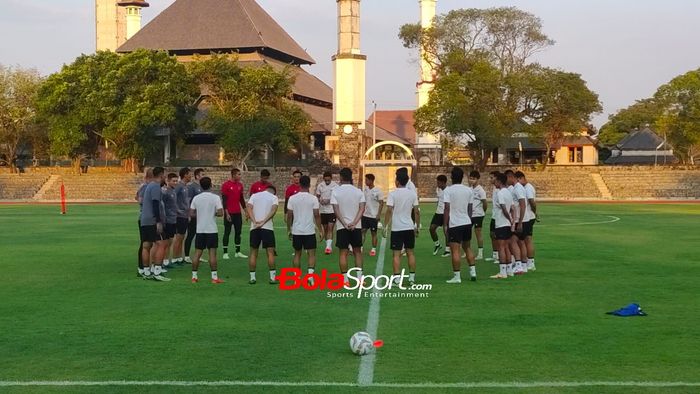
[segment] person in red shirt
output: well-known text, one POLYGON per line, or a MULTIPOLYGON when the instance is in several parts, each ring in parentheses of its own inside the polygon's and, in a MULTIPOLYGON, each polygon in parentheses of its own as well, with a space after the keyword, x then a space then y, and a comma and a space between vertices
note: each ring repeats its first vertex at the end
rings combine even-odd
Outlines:
POLYGON ((231 178, 222 185, 221 192, 224 208, 224 220, 223 257, 224 261, 229 259, 228 248, 232 226, 234 228, 235 258, 247 258, 247 256, 241 253, 240 247, 241 243, 242 221, 242 212, 246 212, 246 220, 247 218, 246 203, 244 195, 244 187, 240 180, 241 174, 239 169, 235 168, 231 170, 231 178))
POLYGON ((292 183, 286 188, 285 195, 285 200, 284 211, 285 215, 288 211, 287 206, 288 199, 301 191, 300 180, 303 174, 300 170, 295 170, 292 175, 292 183))
POLYGON ((252 196, 252 195, 266 190, 271 184, 269 181, 270 173, 267 169, 263 169, 260 173, 260 180, 255 182, 251 185, 249 195, 252 196))

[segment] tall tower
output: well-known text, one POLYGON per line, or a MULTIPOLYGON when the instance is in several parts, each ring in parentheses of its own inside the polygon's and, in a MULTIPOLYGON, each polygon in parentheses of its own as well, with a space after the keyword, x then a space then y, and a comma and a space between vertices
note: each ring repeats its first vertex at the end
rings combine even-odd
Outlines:
MULTIPOLYGON (((425 105, 429 100, 429 96, 434 86, 435 70, 431 63, 432 59, 421 47, 420 55, 421 63, 420 81, 417 83, 418 107, 425 105)), ((436 162, 440 160, 439 156, 441 149, 440 141, 438 136, 431 134, 418 134, 417 139, 416 148, 417 152, 416 156, 420 157, 425 156, 430 157, 432 164, 437 164, 436 162)), ((419 0, 421 15, 421 26, 424 30, 433 27, 436 14, 436 6, 437 0, 419 0)))
POLYGON ((126 41, 126 12, 125 8, 119 7, 116 0, 95 0, 96 44, 96 50, 99 51, 103 50, 114 51, 126 41))
POLYGON ((334 64, 334 122, 336 133, 340 133, 340 141, 339 148, 341 161, 353 169, 359 168, 359 160, 361 153, 365 124, 365 69, 367 57, 360 52, 360 0, 336 0, 338 16, 338 53, 332 57, 334 64))
POLYGON ((126 18, 126 32, 125 36, 127 41, 141 29, 141 8, 149 7, 149 4, 144 0, 126 0, 117 2, 119 7, 125 8, 126 18))

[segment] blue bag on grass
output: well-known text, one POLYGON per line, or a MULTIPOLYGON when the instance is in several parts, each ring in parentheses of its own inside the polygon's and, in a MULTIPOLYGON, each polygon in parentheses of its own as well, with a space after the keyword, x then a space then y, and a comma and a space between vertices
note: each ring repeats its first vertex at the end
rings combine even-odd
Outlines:
POLYGON ((607 312, 606 314, 623 317, 636 316, 647 316, 647 313, 643 312, 639 304, 633 303, 624 307, 611 312, 607 312))

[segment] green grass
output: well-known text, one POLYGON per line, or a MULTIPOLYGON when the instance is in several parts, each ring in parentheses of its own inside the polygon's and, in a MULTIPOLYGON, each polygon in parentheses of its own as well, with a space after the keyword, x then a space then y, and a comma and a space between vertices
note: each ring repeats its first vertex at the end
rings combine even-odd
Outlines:
MULTIPOLYGON (((219 275, 228 282, 224 285, 190 284, 187 267, 172 271, 170 284, 136 279, 135 258, 138 241, 135 205, 69 206, 69 215, 59 216, 57 206, 0 206, 2 266, 3 279, 0 291, 0 381, 67 380, 235 380, 356 382, 360 359, 348 352, 347 339, 366 325, 369 299, 328 299, 325 292, 281 291, 262 280, 255 286, 247 285, 247 263, 240 260, 220 261, 219 275)), ((378 336, 386 342, 376 360, 374 381, 386 383, 516 381, 699 381, 700 322, 697 272, 699 205, 587 205, 541 204, 542 221, 536 228, 538 271, 525 277, 495 282, 487 278, 498 270, 493 263, 478 262, 479 281, 456 286, 444 284, 451 271, 449 260, 434 256, 427 229, 433 205, 422 207, 424 228, 417 246, 418 281, 434 285, 428 299, 382 298, 378 336), (650 314, 645 318, 615 318, 603 314, 635 300, 650 314), (609 220, 608 215, 619 217, 620 221, 606 224, 576 225, 609 220)), ((281 216, 276 219, 279 257, 278 267, 290 266, 291 245, 285 239, 281 216)), ((626 392, 632 389, 591 387, 574 389, 529 389, 522 392, 626 392)), ((96 392, 99 388, 34 388, 12 389, 18 392, 96 392)), ((200 391, 288 392, 291 388, 231 387, 200 391)), ((320 257, 319 266, 337 273, 337 255, 320 257)), ((149 392, 193 392, 192 388, 150 387, 149 392)), ((691 392, 696 388, 633 390, 640 392, 691 392)), ((145 387, 108 388, 104 392, 145 391, 145 387)), ((374 272, 376 259, 366 258, 366 272, 374 272)), ((265 264, 259 264, 259 279, 266 279, 265 264)), ((326 388, 296 388, 309 392, 327 392, 326 388)), ((200 278, 208 279, 208 266, 200 268, 200 278)), ((387 253, 385 272, 390 273, 390 258, 387 253)), ((485 254, 490 254, 490 242, 486 240, 485 254)), ((508 391, 477 389, 480 393, 508 391)))

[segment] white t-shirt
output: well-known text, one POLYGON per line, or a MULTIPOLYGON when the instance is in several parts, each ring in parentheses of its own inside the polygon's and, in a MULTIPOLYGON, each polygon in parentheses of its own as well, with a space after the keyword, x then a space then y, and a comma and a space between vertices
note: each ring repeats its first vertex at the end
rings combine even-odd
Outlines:
POLYGON ((342 217, 344 223, 349 223, 353 221, 357 215, 360 209, 360 204, 366 202, 364 194, 361 190, 350 184, 343 184, 333 189, 331 196, 331 205, 338 205, 339 215, 340 216, 336 221, 336 229, 343 229, 345 228, 340 219, 342 217))
POLYGON ((436 188, 437 202, 436 214, 444 214, 444 190, 439 188, 436 188))
MULTIPOLYGON (((332 181, 327 185, 324 180, 317 185, 315 194, 319 199, 319 201, 326 200, 330 201, 332 193, 335 188, 339 186, 336 182, 332 181)), ((320 206, 320 213, 329 214, 335 213, 334 212, 331 202, 326 205, 322 204, 320 206)))
POLYGON ((288 210, 293 212, 293 221, 291 230, 293 235, 315 235, 316 231, 314 210, 318 210, 320 205, 320 204, 317 198, 307 192, 300 192, 292 196, 291 196, 287 204, 288 210))
POLYGON ((473 193, 472 189, 465 185, 461 184, 454 184, 444 189, 444 204, 450 203, 450 209, 448 228, 455 228, 461 226, 472 224, 468 211, 468 205, 472 204, 473 198, 473 193))
MULTIPOLYGON (((279 206, 279 200, 277 196, 266 190, 253 194, 247 202, 253 206, 253 218, 251 218, 251 230, 253 230, 255 221, 263 220, 270 212, 273 206, 279 206)), ((271 219, 264 224, 259 228, 270 230, 274 230, 273 219, 271 219)))
POLYGON ((193 198, 190 205, 190 208, 196 210, 196 232, 203 234, 213 234, 218 233, 218 229, 216 221, 216 211, 223 208, 221 199, 219 196, 208 191, 204 191, 193 198))
POLYGON ((494 214, 495 224, 496 228, 507 227, 511 227, 511 222, 507 219, 503 213, 501 208, 505 208, 506 211, 510 213, 511 209, 510 209, 513 204, 513 194, 507 188, 503 188, 498 191, 497 196, 496 202, 493 208, 494 214))
MULTIPOLYGON (((528 205, 526 197, 525 189, 521 184, 516 182, 514 185, 509 187, 513 195, 513 199, 515 207, 516 215, 514 219, 516 223, 520 221, 520 209, 519 200, 525 200, 526 210, 528 205)), ((524 216, 523 222, 527 221, 526 216, 524 216)), ((526 215, 526 212, 524 214, 526 215)))
POLYGON ((409 179, 406 186, 406 189, 411 190, 417 193, 417 189, 414 183, 409 179))
POLYGON ((486 193, 484 189, 481 185, 477 185, 476 187, 472 188, 474 195, 473 200, 472 217, 481 217, 485 216, 485 214, 483 206, 483 202, 486 198, 486 193))
POLYGON ((413 208, 419 206, 417 193, 404 187, 402 188, 398 188, 389 193, 387 200, 387 206, 393 207, 391 228, 392 232, 406 231, 415 229, 415 224, 411 217, 411 215, 413 208))
POLYGON ((527 221, 535 219, 537 217, 533 211, 529 201, 530 199, 535 200, 536 198, 536 191, 534 187, 531 183, 527 183, 524 187, 526 195, 526 205, 527 209, 524 220, 527 221))
POLYGON ((499 189, 494 186, 492 190, 492 217, 494 220, 496 216, 496 210, 494 209, 493 208, 496 207, 497 203, 497 197, 499 189))
POLYGON ((366 207, 365 211, 363 215, 365 217, 372 218, 376 218, 379 212, 380 203, 383 199, 383 195, 382 190, 375 186, 371 189, 365 186, 364 192, 366 207))

